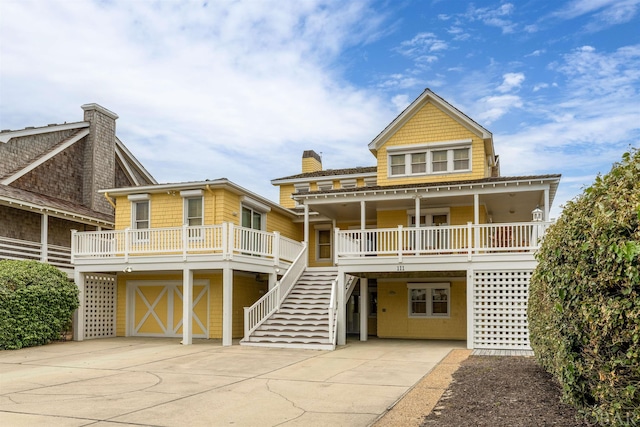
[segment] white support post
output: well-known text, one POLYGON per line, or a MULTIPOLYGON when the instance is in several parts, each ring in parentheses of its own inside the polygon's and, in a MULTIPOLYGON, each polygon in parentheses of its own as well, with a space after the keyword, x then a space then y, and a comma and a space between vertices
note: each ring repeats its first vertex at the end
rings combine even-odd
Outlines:
POLYGON ((416 223, 415 224, 415 231, 414 229, 415 237, 415 254, 418 255, 420 254, 420 250, 422 246, 421 237, 421 233, 418 231, 421 225, 420 221, 421 201, 421 197, 418 195, 416 195, 415 200, 415 212, 416 210, 415 219, 416 223))
POLYGON ((274 230, 273 235, 274 235, 272 247, 272 252, 274 263, 275 266, 279 265, 280 259, 280 253, 279 255, 280 249, 280 232, 274 230))
POLYGON ((222 346, 232 346, 233 322, 232 312, 233 310, 233 269, 226 267, 223 270, 223 311, 222 334, 222 346))
POLYGON ((467 222, 467 235, 468 255, 469 262, 472 258, 473 243, 473 239, 472 235, 473 227, 471 222, 467 222))
POLYGON ((546 222, 550 221, 549 214, 549 209, 550 201, 549 190, 547 187, 544 191, 544 221, 546 222))
POLYGON ((183 336, 182 345, 192 345, 192 328, 193 306, 193 271, 186 267, 183 271, 183 325, 182 323, 183 336))
POLYGON ((124 260, 126 264, 128 261, 130 249, 130 230, 131 229, 127 228, 124 231, 125 243, 125 247, 124 260))
POLYGON ((474 272, 472 268, 467 271, 466 296, 467 326, 467 349, 474 349, 474 272))
POLYGON ((182 238, 183 256, 183 260, 185 260, 185 262, 187 258, 188 240, 188 225, 184 224, 182 228, 182 238))
POLYGON ((78 296, 79 300, 79 305, 73 316, 73 341, 83 341, 84 337, 85 315, 85 274, 80 272, 76 268, 74 271, 74 280, 79 292, 78 296))
POLYGON ((346 290, 346 276, 344 272, 339 271, 337 279, 337 284, 338 288, 337 297, 338 318, 337 327, 337 345, 346 345, 346 302, 345 298, 346 290))
POLYGON ((48 260, 48 214, 44 213, 41 216, 41 240, 40 238, 41 246, 41 262, 46 263, 48 260))
POLYGON ((309 242, 309 206, 306 204, 304 204, 304 230, 303 241, 308 244, 309 242))
POLYGON ((274 273, 269 273, 268 278, 268 290, 270 290, 276 285, 277 281, 277 272, 272 272, 274 273))
POLYGON ((480 230, 477 226, 479 223, 479 196, 478 194, 474 194, 474 224, 476 225, 475 230, 474 237, 474 241, 473 243, 476 249, 479 249, 480 243, 480 230))
POLYGON ((360 278, 360 341, 368 341, 368 329, 369 307, 369 298, 368 279, 364 278, 360 278))
POLYGON ((77 251, 78 247, 77 246, 77 230, 73 229, 71 231, 71 263, 75 265, 75 255, 77 251))

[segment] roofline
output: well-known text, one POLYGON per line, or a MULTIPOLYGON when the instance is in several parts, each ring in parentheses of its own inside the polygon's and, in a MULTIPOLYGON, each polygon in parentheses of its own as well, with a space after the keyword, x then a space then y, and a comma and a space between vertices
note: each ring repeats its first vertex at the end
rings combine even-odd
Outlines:
POLYGON ((0 200, 6 202, 9 206, 13 205, 17 205, 21 207, 26 207, 31 210, 38 211, 42 213, 50 213, 65 218, 70 217, 74 219, 80 219, 95 225, 105 225, 112 228, 115 226, 115 223, 110 221, 90 216, 80 214, 70 211, 49 206, 22 201, 22 200, 0 195, 0 200))
POLYGON ((239 194, 248 196, 295 217, 295 212, 276 203, 229 180, 224 178, 214 180, 196 181, 192 182, 172 183, 157 184, 149 185, 98 190, 99 193, 106 194, 110 196, 126 196, 132 194, 149 193, 153 194, 169 191, 175 191, 200 188, 204 189, 211 188, 229 188, 239 194))
POLYGON ((271 184, 275 185, 278 184, 297 183, 308 182, 309 180, 322 181, 320 180, 351 178, 356 178, 377 177, 377 170, 372 172, 363 172, 350 174, 332 175, 312 175, 313 173, 306 177, 290 178, 280 178, 271 180, 271 184))
POLYGON ((91 123, 82 121, 84 122, 65 123, 60 125, 54 124, 48 126, 28 128, 12 131, 4 131, 0 132, 0 142, 6 143, 13 138, 47 133, 89 127, 91 123))
POLYGON ((115 138, 116 142, 116 147, 120 148, 129 158, 129 159, 139 170, 142 174, 154 184, 158 184, 156 180, 137 159, 120 139, 116 136, 115 138))
POLYGON ((421 95, 417 98, 407 107, 377 136, 368 145, 369 150, 375 153, 384 142, 389 138, 411 118, 423 104, 430 100, 445 110, 450 114, 460 119, 463 125, 486 140, 494 138, 492 133, 480 125, 468 116, 448 102, 436 94, 427 87, 421 95))
POLYGON ((295 193, 291 195, 291 199, 298 200, 325 198, 343 198, 349 196, 378 195, 385 195, 391 192, 395 192, 412 193, 416 194, 420 192, 438 192, 442 190, 449 191, 452 189, 462 190, 463 188, 471 190, 475 187, 483 188, 513 185, 518 186, 525 184, 531 185, 535 182, 550 184, 550 196, 549 194, 550 205, 552 205, 561 177, 560 173, 551 175, 532 176, 522 177, 508 177, 486 178, 474 180, 455 182, 438 183, 406 184, 391 186, 363 187, 344 189, 317 191, 307 191, 300 193, 295 193))

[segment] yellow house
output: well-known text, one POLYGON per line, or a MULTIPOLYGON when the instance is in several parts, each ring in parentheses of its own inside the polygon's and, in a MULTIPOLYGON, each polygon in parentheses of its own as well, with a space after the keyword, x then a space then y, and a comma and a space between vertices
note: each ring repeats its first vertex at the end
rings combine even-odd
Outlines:
MULTIPOLYGON (((76 233, 72 242, 77 281, 85 299, 79 318, 87 320, 90 277, 106 277, 108 283, 95 286, 100 289, 115 289, 113 321, 116 335, 181 336, 186 344, 194 337, 222 338, 223 345, 230 345, 233 338, 242 337, 241 344, 334 349, 351 333, 366 341, 367 337, 465 340, 469 348, 529 349, 526 314, 529 279, 536 263, 533 255, 549 223, 549 212, 561 175, 501 177, 498 155, 494 151, 492 134, 428 88, 368 145, 376 165, 345 169, 323 169, 321 157, 312 150, 303 152, 301 174, 271 180, 281 191, 277 205, 226 180, 117 189, 104 193, 116 205, 116 232, 76 233)), ((88 322, 77 325, 78 339, 87 338, 88 322)))

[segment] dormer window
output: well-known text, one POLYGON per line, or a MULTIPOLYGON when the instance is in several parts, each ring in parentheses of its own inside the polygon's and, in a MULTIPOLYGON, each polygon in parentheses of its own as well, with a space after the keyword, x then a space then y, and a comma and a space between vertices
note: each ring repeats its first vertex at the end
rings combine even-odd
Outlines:
POLYGON ((297 183, 295 184, 294 185, 294 189, 296 193, 303 192, 308 192, 310 189, 310 184, 308 183, 297 183))
POLYGON ((471 140, 460 141, 433 143, 410 146, 392 147, 388 148, 389 158, 389 176, 394 177, 435 174, 441 174, 471 171, 471 165, 470 161, 471 153, 471 140))

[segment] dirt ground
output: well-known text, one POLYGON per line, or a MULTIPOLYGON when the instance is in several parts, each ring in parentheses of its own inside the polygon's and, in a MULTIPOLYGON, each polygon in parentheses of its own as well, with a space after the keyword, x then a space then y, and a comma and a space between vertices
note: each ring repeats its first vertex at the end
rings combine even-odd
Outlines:
POLYGON ((580 418, 574 408, 560 401, 561 390, 548 373, 538 366, 533 357, 470 356, 452 376, 453 380, 436 405, 432 412, 423 419, 422 427, 430 427, 489 426, 493 427, 546 426, 559 426, 568 427, 592 425, 580 418))

